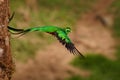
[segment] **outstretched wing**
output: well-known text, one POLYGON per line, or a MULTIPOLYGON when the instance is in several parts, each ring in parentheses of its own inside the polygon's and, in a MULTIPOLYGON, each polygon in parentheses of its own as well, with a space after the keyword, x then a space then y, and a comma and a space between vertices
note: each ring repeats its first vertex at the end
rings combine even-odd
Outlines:
POLYGON ((54 33, 48 33, 53 35, 59 40, 60 44, 61 42, 63 46, 64 45, 67 49, 67 50, 71 51, 69 52, 77 55, 82 55, 80 56, 84 57, 81 52, 79 52, 72 42, 66 42, 66 39, 70 40, 67 36, 67 34, 65 39, 61 39, 63 38, 57 34, 59 33, 56 32, 52 32, 54 33))

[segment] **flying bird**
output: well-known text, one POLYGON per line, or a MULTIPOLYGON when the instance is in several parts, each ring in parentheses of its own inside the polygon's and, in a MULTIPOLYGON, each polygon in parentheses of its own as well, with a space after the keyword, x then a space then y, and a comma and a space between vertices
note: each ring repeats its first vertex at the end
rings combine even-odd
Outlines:
POLYGON ((69 37, 68 38, 68 33, 72 32, 70 31, 72 30, 68 27, 64 28, 62 28, 55 26, 44 26, 40 27, 42 26, 36 27, 25 29, 16 29, 9 26, 8 25, 8 29, 11 31, 12 31, 13 34, 18 34, 23 35, 29 32, 39 31, 44 32, 45 32, 54 36, 58 39, 61 44, 67 48, 68 51, 69 49, 70 53, 71 53, 79 55, 84 58, 84 57, 81 52, 78 51, 78 50, 71 41, 69 37))

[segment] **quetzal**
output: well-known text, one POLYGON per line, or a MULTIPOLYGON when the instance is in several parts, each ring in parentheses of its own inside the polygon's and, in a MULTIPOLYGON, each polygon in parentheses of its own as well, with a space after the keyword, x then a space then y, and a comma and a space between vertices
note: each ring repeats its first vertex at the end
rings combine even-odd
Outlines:
POLYGON ((84 57, 76 48, 72 42, 71 41, 69 37, 68 38, 68 33, 72 31, 71 30, 69 27, 63 28, 62 28, 55 26, 40 26, 26 29, 16 29, 9 26, 8 25, 8 29, 11 30, 16 34, 21 34, 21 35, 29 32, 38 31, 45 32, 50 34, 56 37, 60 42, 60 44, 61 42, 63 46, 64 45, 67 49, 68 51, 69 49, 70 53, 77 54, 82 55, 80 56, 84 57))

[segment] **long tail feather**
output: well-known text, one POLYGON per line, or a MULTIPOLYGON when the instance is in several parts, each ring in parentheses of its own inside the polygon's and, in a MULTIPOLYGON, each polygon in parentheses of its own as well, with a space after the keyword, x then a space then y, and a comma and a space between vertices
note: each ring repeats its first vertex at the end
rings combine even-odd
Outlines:
POLYGON ((15 14, 15 13, 14 11, 9 19, 8 23, 10 23, 13 18, 15 14))
POLYGON ((8 26, 9 32, 15 35, 19 35, 16 37, 20 37, 24 35, 30 31, 32 29, 25 29, 27 30, 22 29, 18 29, 8 26))
POLYGON ((25 30, 23 29, 18 29, 8 26, 8 29, 16 32, 23 32, 25 30))

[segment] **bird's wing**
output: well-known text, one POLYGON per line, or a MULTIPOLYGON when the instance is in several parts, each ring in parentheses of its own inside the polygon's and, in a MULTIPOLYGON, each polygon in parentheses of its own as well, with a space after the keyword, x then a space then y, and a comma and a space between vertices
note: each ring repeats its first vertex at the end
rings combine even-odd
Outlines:
POLYGON ((78 55, 82 55, 80 56, 84 57, 81 52, 79 52, 72 42, 71 42, 69 38, 66 34, 61 36, 60 37, 59 33, 55 32, 51 33, 48 33, 53 35, 59 40, 60 44, 61 42, 63 46, 64 45, 67 49, 68 51, 69 49, 70 53, 77 54, 78 55), (65 37, 64 39, 62 38, 65 37))

